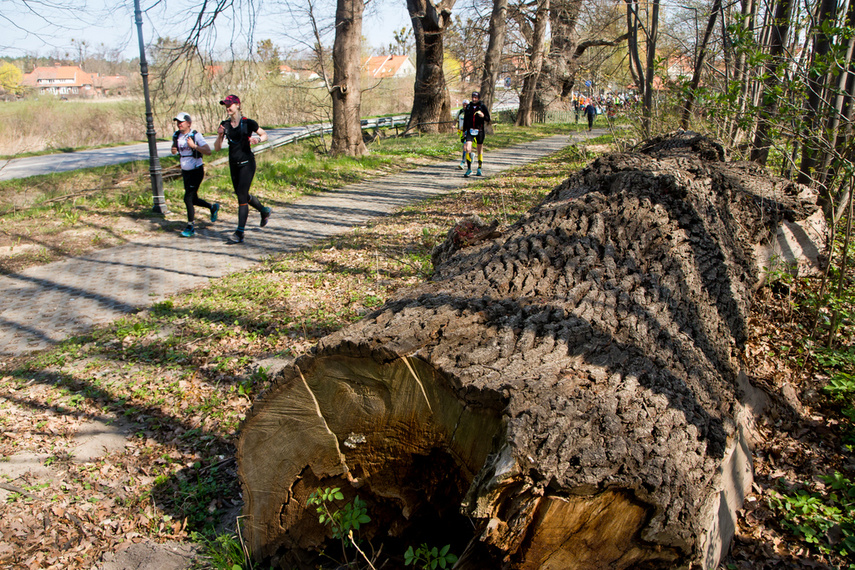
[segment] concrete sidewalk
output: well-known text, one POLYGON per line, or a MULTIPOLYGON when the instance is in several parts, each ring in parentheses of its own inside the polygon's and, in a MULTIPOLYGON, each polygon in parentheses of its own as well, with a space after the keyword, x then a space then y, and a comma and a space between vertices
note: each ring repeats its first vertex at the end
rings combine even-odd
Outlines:
MULTIPOLYGON (((319 240, 345 232, 353 226, 430 196, 449 192, 478 181, 479 177, 463 178, 456 162, 445 162, 303 198, 297 202, 279 207, 267 202, 274 210, 269 225, 263 229, 257 228, 258 214, 251 210, 245 243, 227 246, 224 239, 234 231, 234 223, 218 223, 215 230, 201 228, 194 239, 179 238, 178 233, 135 241, 124 245, 26 270, 0 279, 0 355, 20 355, 46 348, 70 336, 85 333, 97 326, 162 300, 182 290, 206 284, 211 279, 248 268, 270 254, 298 251, 319 240)), ((601 130, 569 136, 557 136, 497 151, 487 151, 484 171, 488 176, 551 154, 570 144, 603 134, 601 130)), ((234 209, 235 204, 225 204, 226 209, 234 209)))

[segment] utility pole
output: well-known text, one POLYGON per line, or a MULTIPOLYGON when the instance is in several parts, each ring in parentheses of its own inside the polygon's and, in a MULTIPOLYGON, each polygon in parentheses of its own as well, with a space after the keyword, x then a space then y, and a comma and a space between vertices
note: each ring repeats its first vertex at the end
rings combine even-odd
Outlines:
POLYGON ((163 214, 169 213, 165 200, 163 188, 162 171, 156 147, 156 133, 154 127, 148 82, 148 67, 146 59, 142 29, 142 18, 140 4, 140 0, 134 0, 135 18, 138 33, 140 56, 140 64, 146 111, 146 131, 149 148, 150 174, 152 187, 153 203, 152 212, 163 214))

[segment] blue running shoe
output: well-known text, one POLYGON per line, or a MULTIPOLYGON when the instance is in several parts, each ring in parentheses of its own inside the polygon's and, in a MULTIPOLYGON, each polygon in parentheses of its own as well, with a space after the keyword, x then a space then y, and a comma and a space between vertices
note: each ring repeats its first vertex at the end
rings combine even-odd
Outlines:
POLYGON ((467 169, 465 173, 462 175, 465 177, 469 177, 472 173, 471 168, 469 169, 467 169))
POLYGON ((261 220, 260 224, 261 228, 266 226, 271 215, 272 211, 270 207, 264 207, 261 213, 261 220))
POLYGON ((191 238, 195 236, 195 230, 193 226, 194 225, 188 225, 186 229, 181 232, 180 236, 187 238, 191 238))
POLYGON ((478 176, 482 176, 482 172, 481 168, 478 168, 475 175, 478 176))
POLYGON ((466 166, 465 160, 461 160, 461 161, 459 164, 459 169, 464 170, 466 166))
POLYGON ((210 217, 211 222, 216 222, 218 217, 218 214, 220 207, 219 203, 215 203, 211 206, 211 210, 210 217))

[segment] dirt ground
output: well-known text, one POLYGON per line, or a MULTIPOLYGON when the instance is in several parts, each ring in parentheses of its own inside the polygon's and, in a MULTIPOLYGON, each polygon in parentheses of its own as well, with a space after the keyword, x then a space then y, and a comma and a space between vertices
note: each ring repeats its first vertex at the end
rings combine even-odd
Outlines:
MULTIPOLYGON (((539 168, 538 179, 500 178, 484 189, 457 194, 379 221, 350 238, 294 258, 288 269, 274 272, 277 282, 292 285, 300 293, 269 309, 283 329, 281 336, 256 335, 249 341, 237 335, 238 325, 224 324, 201 339, 188 333, 188 318, 169 323, 167 327, 137 335, 132 327, 87 339, 67 352, 34 360, 8 359, 0 365, 0 453, 48 468, 49 477, 37 472, 3 479, 0 511, 0 565, 18 568, 89 568, 107 562, 113 553, 151 542, 190 544, 192 523, 162 506, 170 501, 169 486, 213 489, 200 516, 231 518, 242 506, 235 472, 233 438, 237 424, 250 408, 252 397, 240 389, 251 375, 256 362, 276 354, 304 352, 329 329, 306 330, 307 315, 343 310, 341 291, 364 290, 377 297, 417 281, 416 275, 390 272, 379 279, 357 278, 358 271, 348 269, 349 289, 343 289, 332 277, 317 282, 324 268, 351 268, 360 260, 376 275, 390 260, 389 251, 403 251, 422 240, 427 228, 437 235, 465 214, 496 215, 490 208, 520 184, 542 184, 545 192, 562 174, 559 166, 539 168), (74 459, 81 428, 97 418, 128 431, 123 444, 93 460, 74 459), (184 356, 159 366, 129 358, 171 336, 180 340, 171 349, 184 356), (218 357, 242 358, 240 368, 222 370, 218 357), (202 411, 198 404, 216 396, 217 414, 202 411)), ((823 490, 821 475, 855 470, 842 439, 840 411, 820 392, 827 379, 801 363, 805 329, 811 316, 794 310, 794 297, 802 294, 796 288, 780 284, 759 290, 750 323, 750 337, 741 354, 752 381, 769 395, 772 404, 759 426, 761 438, 754 451, 755 483, 739 515, 735 539, 722 569, 845 568, 851 561, 823 555, 785 529, 770 502, 775 493, 796 489, 823 490)), ((150 232, 163 230, 149 219, 125 219, 119 227, 93 217, 85 230, 56 231, 56 237, 35 245, 64 256, 150 232)), ((7 229, 0 242, 6 260, 14 259, 14 230, 7 229)), ((254 393, 264 390, 263 380, 253 387, 254 393)))

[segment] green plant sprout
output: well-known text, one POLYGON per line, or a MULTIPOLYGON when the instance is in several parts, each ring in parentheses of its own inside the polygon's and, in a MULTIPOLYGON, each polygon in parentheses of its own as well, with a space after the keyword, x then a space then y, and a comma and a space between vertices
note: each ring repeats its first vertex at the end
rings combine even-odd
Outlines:
POLYGON ((428 545, 423 543, 420 547, 414 550, 410 545, 404 555, 405 566, 416 565, 423 570, 434 570, 438 568, 444 569, 451 566, 457 562, 458 557, 450 552, 450 545, 445 545, 441 550, 434 547, 430 548, 428 545))
MULTIPOLYGON (((372 569, 374 568, 370 560, 358 546, 357 541, 354 537, 354 531, 358 531, 362 525, 366 524, 372 520, 367 514, 367 504, 357 496, 340 509, 334 511, 329 508, 333 502, 344 500, 344 496, 340 488, 334 488, 318 489, 310 495, 307 504, 316 507, 319 522, 330 528, 333 538, 341 540, 343 554, 348 543, 353 546, 366 561, 372 569)), ((345 553, 345 567, 350 566, 345 553)))
POLYGON ((820 478, 831 488, 825 496, 800 489, 790 494, 773 493, 769 500, 769 505, 783 516, 781 525, 824 554, 836 553, 841 556, 851 558, 855 552, 855 525, 851 516, 855 510, 855 487, 851 481, 836 471, 833 475, 820 478))

